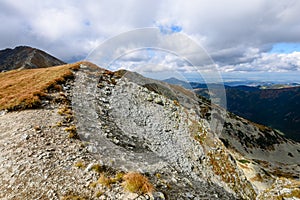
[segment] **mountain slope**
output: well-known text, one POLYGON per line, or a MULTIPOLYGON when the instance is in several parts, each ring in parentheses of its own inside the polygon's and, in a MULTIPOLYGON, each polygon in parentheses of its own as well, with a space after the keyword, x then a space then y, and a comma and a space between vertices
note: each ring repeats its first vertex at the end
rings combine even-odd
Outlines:
POLYGON ((114 72, 103 71, 98 82, 96 76, 93 81, 90 76, 81 75, 80 83, 75 90, 81 92, 73 94, 74 111, 81 114, 77 118, 79 122, 78 129, 83 138, 93 138, 92 146, 95 152, 108 153, 101 159, 109 158, 106 162, 112 159, 116 166, 122 166, 129 170, 137 168, 149 172, 164 168, 166 162, 182 173, 198 187, 197 182, 209 181, 234 193, 240 198, 253 198, 254 190, 258 192, 263 190, 270 186, 279 174, 298 178, 299 170, 297 155, 299 156, 299 144, 286 139, 281 136, 275 131, 230 114, 220 108, 216 107, 201 99, 191 92, 179 87, 143 77, 139 74, 126 71, 114 72), (208 123, 210 116, 224 115, 224 112, 227 116, 225 120, 227 126, 218 139, 208 123), (256 176, 262 176, 264 180, 254 181, 256 176), (261 163, 270 163, 270 167, 261 166, 261 163), (247 145, 246 142, 257 143, 256 145, 247 145), (90 95, 82 97, 82 90, 84 94, 90 95), (99 84, 95 89, 95 82, 99 84), (100 136, 98 129, 102 129, 100 136), (88 98, 92 101, 83 101, 88 98), (249 164, 243 163, 245 159, 249 164), (247 177, 245 182, 244 172, 247 177), (227 142, 226 137, 231 138, 227 142))
MULTIPOLYGON (((250 120, 254 122, 268 126, 278 130, 285 134, 285 136, 296 141, 300 141, 300 87, 296 84, 292 84, 291 86, 275 85, 266 87, 238 86, 224 86, 226 92, 227 102, 227 110, 237 115, 250 120)), ((179 85, 187 89, 191 89, 198 94, 209 99, 211 94, 210 95, 206 84, 192 82, 188 83, 174 78, 164 80, 164 82, 179 85)))
POLYGON ((0 136, 0 155, 2 167, 0 171, 0 198, 22 198, 34 199, 38 198, 63 199, 74 197, 85 199, 140 199, 221 199, 270 199, 294 196, 299 195, 299 165, 300 145, 281 136, 274 130, 258 125, 234 115, 198 97, 194 93, 177 86, 146 78, 136 73, 122 70, 114 72, 95 67, 92 63, 81 62, 77 64, 78 71, 74 71, 74 80, 64 82, 59 93, 52 91, 49 100, 42 103, 40 109, 8 113, 3 112, 0 118, 0 132, 5 134, 0 136), (126 191, 126 173, 133 171, 143 174, 155 188, 154 192, 146 194, 145 190, 137 189, 134 193, 126 191), (211 119, 219 120, 211 124, 211 119))
MULTIPOLYGON (((300 87, 294 87, 278 89, 260 89, 256 87, 250 87, 244 86, 232 87, 226 86, 227 105, 227 109, 231 112, 248 119, 257 123, 263 124, 279 130, 284 133, 287 137, 292 139, 296 141, 300 141, 300 105, 300 87)), ((199 88, 194 87, 195 92, 203 96, 208 97, 207 89, 199 88)))
POLYGON ((286 136, 300 142, 300 87, 291 87, 293 88, 275 89, 267 89, 249 92, 234 88, 230 89, 227 89, 228 105, 228 110, 255 122, 267 125, 280 130, 281 131, 286 134, 286 136))
POLYGON ((17 48, 11 49, 8 48, 0 51, 0 72, 5 71, 7 71, 17 69, 23 69, 42 68, 59 65, 65 64, 64 62, 38 49, 33 48, 25 46, 18 46, 17 48))
POLYGON ((59 83, 60 84, 66 80, 72 78, 73 76, 72 70, 75 70, 79 64, 68 64, 51 68, 47 68, 27 70, 13 70, 8 72, 0 73, 0 109, 16 110, 21 109, 38 107, 41 103, 41 98, 45 96, 47 91, 53 89, 60 89, 59 83))

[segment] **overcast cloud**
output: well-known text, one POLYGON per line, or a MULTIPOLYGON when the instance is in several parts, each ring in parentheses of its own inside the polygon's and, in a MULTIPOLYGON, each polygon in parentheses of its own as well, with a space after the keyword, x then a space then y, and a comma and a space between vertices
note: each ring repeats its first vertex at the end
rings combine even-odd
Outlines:
MULTIPOLYGON (((123 32, 138 28, 149 27, 159 27, 174 33, 180 32, 187 35, 203 46, 208 53, 219 67, 221 71, 229 72, 234 71, 264 71, 268 72, 295 71, 300 71, 300 56, 299 52, 282 53, 278 52, 269 53, 274 45, 280 43, 300 43, 300 11, 300 1, 296 0, 255 0, 249 1, 233 0, 225 1, 217 0, 181 1, 171 0, 167 1, 151 0, 106 1, 92 0, 64 0, 60 1, 48 0, 41 1, 37 0, 1 0, 0 5, 0 18, 1 22, 0 33, 0 48, 3 49, 8 47, 12 48, 19 45, 27 45, 39 48, 65 61, 73 61, 84 58, 97 46, 107 39, 123 32)), ((176 61, 165 56, 154 55, 152 59, 146 58, 147 63, 150 60, 161 66, 169 64, 173 66, 177 63, 186 63, 181 60, 176 61)), ((125 57, 133 59, 128 62, 134 62, 138 65, 138 60, 144 57, 144 53, 133 55, 125 57)), ((156 67, 146 67, 148 69, 160 70, 156 67)), ((162 70, 169 69, 168 65, 162 68, 162 70)), ((191 70, 186 65, 184 69, 191 70)), ((184 51, 189 52, 188 46, 184 51)), ((179 40, 178 46, 182 45, 179 40)))

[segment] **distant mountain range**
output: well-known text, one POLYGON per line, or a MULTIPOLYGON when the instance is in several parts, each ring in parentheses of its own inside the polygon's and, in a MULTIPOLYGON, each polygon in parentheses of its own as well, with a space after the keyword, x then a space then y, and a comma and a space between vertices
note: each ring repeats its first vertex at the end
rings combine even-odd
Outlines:
MULTIPOLYGON (((257 123, 265 125, 278 130, 284 133, 286 137, 290 138, 297 141, 300 141, 300 87, 296 84, 288 85, 284 85, 280 85, 258 86, 257 87, 247 86, 231 86, 225 85, 227 101, 227 107, 228 111, 257 123)), ((189 89, 193 89, 196 93, 209 99, 210 97, 206 84, 193 82, 187 83, 189 82, 182 81, 175 78, 171 78, 163 81, 173 84, 176 84, 189 89)))
POLYGON ((25 69, 42 68, 59 65, 65 64, 64 62, 50 55, 45 52, 38 49, 26 46, 19 46, 13 49, 8 48, 0 51, 0 72, 7 71, 15 69, 25 69))

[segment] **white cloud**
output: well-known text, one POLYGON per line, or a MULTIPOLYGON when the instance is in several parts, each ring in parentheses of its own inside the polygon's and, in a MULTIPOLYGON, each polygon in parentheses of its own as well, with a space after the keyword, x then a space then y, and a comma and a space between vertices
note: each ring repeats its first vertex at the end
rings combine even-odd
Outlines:
MULTIPOLYGON (((254 70, 277 71, 288 71, 299 70, 299 61, 296 54, 268 54, 273 44, 280 42, 300 42, 299 34, 300 30, 299 17, 300 1, 294 0, 279 1, 259 0, 248 1, 230 0, 225 2, 220 0, 201 0, 190 2, 175 0, 160 1, 156 0, 103 1, 93 0, 64 0, 57 2, 50 0, 37 1, 33 0, 26 0, 21 3, 17 0, 2 0, 0 4, 0 19, 2 23, 0 29, 0 49, 22 45, 28 45, 43 49, 64 60, 68 61, 75 57, 83 58, 94 48, 110 37, 137 28, 158 26, 164 26, 172 30, 172 26, 182 27, 182 33, 186 34, 202 45, 220 68, 225 71, 250 71, 254 70)), ((176 34, 169 34, 170 40, 164 40, 160 41, 165 47, 172 48, 181 55, 186 56, 199 64, 204 58, 195 53, 195 46, 182 46, 187 41, 176 34)), ((182 66, 178 60, 173 62, 166 60, 159 62, 153 58, 153 62, 164 65, 168 64, 174 67, 178 65, 182 66)), ((169 59, 167 56, 155 58, 169 59)), ((187 64, 186 71, 191 71, 187 64)))
POLYGON ((226 65, 220 68, 222 70, 220 71, 229 72, 235 71, 248 72, 260 71, 267 72, 281 72, 296 71, 300 71, 300 52, 294 52, 292 53, 287 54, 269 53, 262 53, 252 61, 251 62, 247 62, 234 65, 226 65))

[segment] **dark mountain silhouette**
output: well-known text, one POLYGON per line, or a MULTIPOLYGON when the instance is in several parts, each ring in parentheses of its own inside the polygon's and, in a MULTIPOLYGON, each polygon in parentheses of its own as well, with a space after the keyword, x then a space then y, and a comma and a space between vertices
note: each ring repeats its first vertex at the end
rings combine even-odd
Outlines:
POLYGON ((43 68, 48 67, 65 64, 64 62, 50 55, 45 52, 38 49, 26 46, 19 46, 13 49, 8 48, 0 51, 0 72, 5 71, 7 71, 17 69, 24 69, 43 68))

